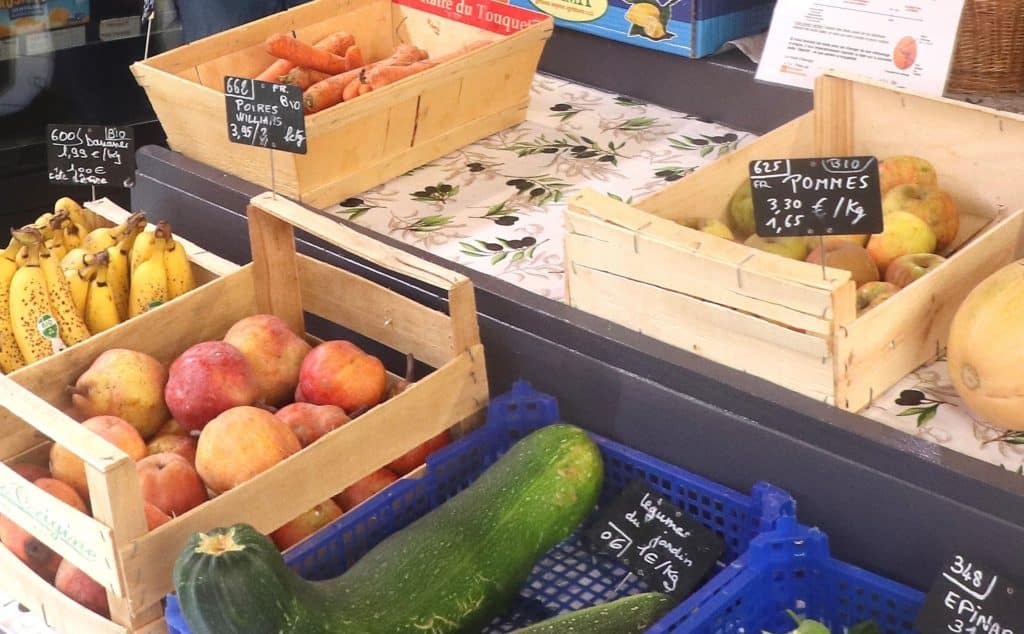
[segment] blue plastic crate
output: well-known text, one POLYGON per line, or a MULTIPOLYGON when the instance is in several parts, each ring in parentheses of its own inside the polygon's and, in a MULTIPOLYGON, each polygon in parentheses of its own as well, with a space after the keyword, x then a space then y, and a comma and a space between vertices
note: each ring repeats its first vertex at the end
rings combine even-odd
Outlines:
MULTIPOLYGON (((520 438, 539 428, 560 421, 557 400, 534 390, 528 383, 518 382, 510 392, 490 401, 486 425, 429 456, 425 475, 419 479, 403 479, 285 553, 287 563, 307 579, 326 579, 340 575, 383 539, 419 518, 468 486, 520 438)), ((795 502, 789 494, 767 483, 757 483, 748 496, 601 437, 592 434, 604 457, 605 477, 599 505, 611 500, 636 478, 643 478, 647 484, 724 538, 726 549, 716 572, 728 570, 727 565, 741 555, 755 536, 773 529, 778 518, 795 514, 795 502)), ((647 590, 645 583, 610 558, 584 550, 578 532, 547 554, 536 566, 514 609, 491 625, 487 632, 506 632, 544 618, 647 590)), ((173 595, 167 597, 166 619, 171 634, 190 634, 173 595)))
POLYGON ((794 623, 785 611, 789 609, 802 616, 824 622, 834 633, 865 620, 874 620, 885 634, 908 634, 914 632, 913 623, 925 599, 923 593, 830 557, 827 536, 823 531, 799 525, 794 517, 780 518, 776 530, 754 537, 747 552, 664 618, 652 632, 715 634, 760 634, 765 631, 775 634, 794 630, 794 623))

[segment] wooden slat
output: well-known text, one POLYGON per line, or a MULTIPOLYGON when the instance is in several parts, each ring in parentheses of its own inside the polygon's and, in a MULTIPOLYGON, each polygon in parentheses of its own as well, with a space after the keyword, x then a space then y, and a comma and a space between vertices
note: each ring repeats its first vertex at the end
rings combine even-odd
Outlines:
POLYGON ((303 308, 310 313, 339 324, 399 351, 411 353, 419 360, 433 367, 440 367, 453 357, 453 322, 448 316, 424 306, 415 301, 381 287, 361 277, 300 254, 298 264, 303 308))
POLYGON ((833 399, 833 365, 826 341, 818 337, 802 334, 753 316, 664 289, 582 266, 566 271, 572 278, 572 304, 581 309, 634 329, 641 333, 721 363, 761 377, 820 400, 833 399))
POLYGON ((474 287, 470 280, 466 279, 455 284, 449 291, 449 310, 452 330, 451 343, 451 353, 453 357, 480 343, 480 338, 474 287))
POLYGON ((466 280, 464 276, 384 244, 305 208, 293 202, 266 192, 251 199, 252 205, 315 236, 339 247, 347 252, 387 268, 392 271, 427 283, 444 290, 450 290, 453 286, 466 280))
MULTIPOLYGON (((258 206, 249 205, 247 210, 257 308, 262 313, 275 315, 282 319, 294 333, 300 335, 305 333, 302 298, 296 256, 294 232, 292 224, 261 210, 258 206)), ((322 293, 332 293, 336 290, 329 285, 316 289, 322 293)))
POLYGON ((40 616, 49 627, 62 634, 125 634, 126 630, 77 603, 57 590, 31 570, 6 548, 0 548, 0 590, 40 616))
MULTIPOLYGON (((124 596, 124 588, 116 569, 115 558, 116 551, 111 529, 100 522, 72 508, 59 499, 40 489, 4 465, 0 465, 0 514, 4 515, 116 594, 124 596)), ((122 454, 122 460, 130 463, 130 459, 122 454)))
POLYGON ((192 533, 244 521, 261 531, 269 532, 359 479, 485 406, 488 398, 482 347, 476 346, 415 384, 397 397, 373 409, 250 481, 173 520, 126 547, 122 552, 126 569, 140 571, 129 587, 130 598, 143 605, 153 602, 171 590, 172 553, 178 553, 192 533))
POLYGON ((854 105, 851 82, 827 76, 818 76, 815 85, 814 94, 815 156, 823 157, 830 156, 850 156, 853 150, 854 105))
POLYGON ((853 322, 839 335, 845 355, 839 359, 840 380, 846 384, 847 400, 839 404, 850 411, 858 411, 906 375, 924 363, 934 358, 947 343, 950 324, 957 308, 975 286, 998 269, 1024 255, 1024 210, 1020 210, 984 232, 939 267, 853 322))
POLYGON ((814 151, 814 113, 808 113, 766 134, 753 143, 738 149, 715 161, 699 168, 692 174, 655 193, 636 202, 636 207, 649 213, 673 220, 688 218, 711 218, 720 219, 726 216, 729 201, 734 192, 749 175, 748 165, 751 160, 790 157, 803 157, 812 156, 814 151))

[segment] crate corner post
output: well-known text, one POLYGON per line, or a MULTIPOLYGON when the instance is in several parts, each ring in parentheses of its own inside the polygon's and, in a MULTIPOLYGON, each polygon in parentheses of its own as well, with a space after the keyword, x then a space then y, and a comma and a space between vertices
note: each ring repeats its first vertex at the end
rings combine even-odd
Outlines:
POLYGON ((247 209, 257 306, 260 312, 275 315, 283 320, 294 333, 302 335, 305 330, 293 224, 268 212, 265 203, 268 193, 252 199, 247 209))

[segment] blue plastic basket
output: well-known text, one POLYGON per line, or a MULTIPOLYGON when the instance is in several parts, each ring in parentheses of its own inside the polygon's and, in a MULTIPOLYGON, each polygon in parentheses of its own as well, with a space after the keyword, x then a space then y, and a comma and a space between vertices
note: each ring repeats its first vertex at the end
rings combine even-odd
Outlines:
MULTIPOLYGON (((535 391, 528 383, 518 382, 510 392, 490 401, 486 425, 429 456, 425 475, 419 479, 402 479, 284 554, 289 565, 307 579, 326 579, 340 575, 383 539, 418 519, 472 483, 522 436, 560 420, 556 399, 535 391)), ((725 539, 725 550, 716 573, 727 569, 728 564, 741 555, 755 536, 773 529, 779 517, 795 515, 795 502, 789 494, 767 483, 758 483, 747 496, 594 434, 604 459, 605 477, 599 504, 608 502, 634 480, 640 478, 725 539)), ((647 590, 645 583, 611 559, 585 551, 577 533, 547 554, 534 569, 514 609, 491 625, 488 632, 505 632, 551 616, 647 590)), ((171 634, 190 634, 173 595, 168 596, 165 617, 171 634)))
POLYGON ((757 634, 766 631, 774 634, 791 631, 796 626, 785 610, 823 622, 835 633, 865 620, 874 620, 885 634, 908 634, 914 632, 913 623, 926 597, 923 593, 830 557, 827 536, 822 531, 802 526, 792 516, 779 519, 776 530, 755 537, 746 552, 681 605, 667 615, 652 632, 716 634, 736 633, 757 634))

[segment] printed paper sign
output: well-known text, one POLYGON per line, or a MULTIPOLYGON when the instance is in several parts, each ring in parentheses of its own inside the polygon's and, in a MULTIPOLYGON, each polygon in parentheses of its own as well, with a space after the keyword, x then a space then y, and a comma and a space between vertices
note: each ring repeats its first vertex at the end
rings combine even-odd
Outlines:
POLYGON ((901 88, 933 95, 943 94, 953 55, 964 0, 780 0, 776 6, 765 49, 757 71, 758 80, 811 89, 817 76, 828 70, 838 70, 856 74, 901 88))

